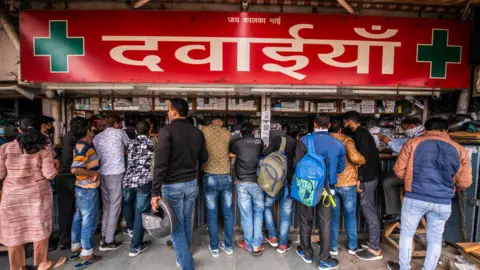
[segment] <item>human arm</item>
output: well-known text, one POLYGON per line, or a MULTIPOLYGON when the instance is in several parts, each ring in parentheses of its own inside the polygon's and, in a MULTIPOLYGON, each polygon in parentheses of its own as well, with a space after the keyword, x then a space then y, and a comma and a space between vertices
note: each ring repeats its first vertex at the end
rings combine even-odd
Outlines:
POLYGON ((281 143, 282 137, 278 136, 274 138, 270 144, 263 152, 263 156, 265 157, 269 155, 275 151, 278 151, 280 147, 281 143))
POLYGON ((209 157, 207 148, 206 147, 206 143, 205 138, 203 132, 200 132, 201 137, 200 140, 201 148, 200 146, 199 161, 201 163, 205 163, 207 162, 209 157))
MULTIPOLYGON (((366 132, 357 132, 356 137, 356 142, 355 144, 359 153, 364 157, 368 156, 370 150, 371 151, 377 151, 377 150, 376 146, 374 149, 370 147, 369 138, 366 136, 372 136, 367 130, 363 130, 366 132)), ((363 177, 366 173, 366 166, 361 166, 358 171, 358 175, 361 182, 363 179, 363 177)), ((374 141, 372 145, 375 145, 374 141)), ((373 137, 371 139, 373 142, 373 137)))
POLYGON ((295 152, 294 162, 294 167, 298 166, 297 165, 300 161, 306 154, 307 153, 307 149, 306 149, 305 145, 301 139, 300 141, 298 141, 295 152))
POLYGON ((409 161, 411 157, 411 155, 413 147, 412 141, 405 143, 395 163, 394 170, 395 175, 400 179, 403 181, 405 177, 409 161))
POLYGON ((401 152, 403 146, 408 140, 408 138, 400 138, 396 139, 391 139, 387 144, 392 150, 393 152, 397 154, 401 152))
POLYGON ((364 157, 357 149, 353 140, 347 140, 345 144, 346 155, 349 161, 353 164, 359 166, 365 164, 366 161, 364 157))
POLYGON ((52 152, 48 150, 43 150, 40 152, 41 158, 41 170, 43 175, 46 179, 51 180, 57 175, 57 170, 54 163, 53 158, 52 152))
POLYGON ((6 166, 5 153, 5 147, 0 147, 0 181, 3 181, 5 178, 7 174, 6 166))
POLYGON ((171 140, 170 135, 166 129, 162 129, 159 133, 158 140, 155 150, 154 175, 152 185, 152 197, 160 197, 161 193, 161 187, 164 182, 167 176, 169 159, 170 155, 171 147, 171 140))
POLYGON ((96 181, 99 179, 100 175, 98 171, 89 170, 84 168, 72 168, 71 171, 72 174, 77 175, 85 176, 90 178, 94 181, 96 181))
POLYGON ((467 151, 462 147, 460 151, 460 167, 457 173, 454 178, 454 182, 457 189, 457 191, 464 190, 468 188, 469 188, 472 183, 472 170, 469 156, 467 151))
MULTIPOLYGON (((346 161, 345 159, 346 155, 346 151, 344 146, 342 143, 340 151, 338 158, 337 167, 337 174, 342 173, 344 170, 346 165, 346 161)), ((337 184, 335 183, 330 183, 333 184, 337 184)))

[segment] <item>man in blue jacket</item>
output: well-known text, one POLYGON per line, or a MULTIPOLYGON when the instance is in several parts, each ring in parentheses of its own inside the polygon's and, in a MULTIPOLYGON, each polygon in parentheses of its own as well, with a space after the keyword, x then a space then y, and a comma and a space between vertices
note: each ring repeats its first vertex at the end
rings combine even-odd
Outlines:
MULTIPOLYGON (((333 191, 334 187, 337 183, 337 174, 342 172, 345 168, 345 159, 346 151, 344 146, 340 141, 329 135, 328 130, 330 126, 330 117, 322 115, 316 115, 314 122, 314 132, 312 135, 314 139, 316 153, 324 157, 327 161, 327 171, 328 183, 333 191)), ((316 207, 316 212, 319 217, 319 233, 321 242, 319 256, 320 260, 318 269, 337 269, 339 266, 339 261, 330 256, 331 235, 332 227, 332 210, 331 206, 327 206, 321 201, 316 207)), ((300 239, 301 245, 297 247, 297 254, 307 263, 312 263, 313 251, 311 241, 312 222, 314 218, 314 207, 309 207, 302 204, 298 205, 300 229, 300 239)), ((296 165, 304 156, 307 152, 306 146, 307 144, 307 137, 303 137, 297 144, 294 164, 296 165)))

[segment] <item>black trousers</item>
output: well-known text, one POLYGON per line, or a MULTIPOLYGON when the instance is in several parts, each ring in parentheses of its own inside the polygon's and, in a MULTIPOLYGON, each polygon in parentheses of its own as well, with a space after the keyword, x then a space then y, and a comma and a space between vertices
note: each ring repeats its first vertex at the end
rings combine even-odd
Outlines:
POLYGON ((60 236, 59 245, 69 245, 71 241, 71 233, 73 217, 75 212, 75 181, 76 177, 71 174, 58 174, 56 181, 56 189, 58 206, 59 224, 59 232, 60 236))
POLYGON ((300 203, 298 205, 299 216, 300 234, 300 240, 301 246, 307 258, 313 258, 313 251, 311 241, 312 224, 316 214, 318 214, 319 227, 320 245, 319 257, 321 261, 329 261, 331 257, 330 256, 331 239, 332 223, 332 206, 326 208, 321 201, 316 207, 308 207, 300 203))

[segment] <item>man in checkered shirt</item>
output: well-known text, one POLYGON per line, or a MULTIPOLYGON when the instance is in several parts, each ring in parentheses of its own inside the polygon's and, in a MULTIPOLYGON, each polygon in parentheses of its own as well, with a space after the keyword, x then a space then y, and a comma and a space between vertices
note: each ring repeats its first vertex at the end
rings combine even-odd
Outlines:
POLYGON ((150 206, 152 183, 152 178, 151 169, 153 158, 154 146, 149 138, 150 130, 150 124, 146 121, 142 121, 136 124, 136 130, 137 138, 128 142, 128 163, 126 173, 123 182, 123 210, 127 225, 123 232, 132 238, 129 254, 130 257, 135 257, 150 247, 151 241, 143 241, 144 230, 142 222, 142 213, 150 211, 150 206))

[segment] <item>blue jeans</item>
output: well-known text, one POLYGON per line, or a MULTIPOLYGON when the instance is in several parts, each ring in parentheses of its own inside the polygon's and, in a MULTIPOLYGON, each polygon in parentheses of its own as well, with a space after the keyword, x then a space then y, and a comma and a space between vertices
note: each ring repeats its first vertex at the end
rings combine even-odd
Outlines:
POLYGON ((446 221, 447 221, 451 213, 451 205, 437 204, 413 199, 405 197, 403 202, 401 218, 401 229, 399 247, 399 259, 400 269, 405 270, 410 269, 410 265, 412 250, 412 241, 421 218, 426 215, 427 223, 427 250, 423 270, 432 270, 436 269, 442 250, 442 238, 446 221))
POLYGON ((76 206, 76 211, 73 219, 71 237, 72 244, 71 248, 74 251, 82 249, 81 254, 82 257, 87 257, 92 255, 94 250, 93 237, 97 226, 99 214, 99 194, 98 189, 87 189, 76 186, 75 188, 76 206))
POLYGON ((204 177, 204 182, 207 212, 208 228, 210 239, 210 246, 212 250, 218 250, 219 241, 218 238, 218 200, 220 196, 222 207, 222 212, 224 219, 224 231, 225 235, 224 239, 226 247, 231 248, 233 243, 233 219, 232 198, 233 186, 231 177, 226 174, 206 174, 204 177))
POLYGON ((197 195, 197 180, 173 184, 164 184, 162 187, 162 194, 164 198, 168 200, 173 208, 177 217, 177 226, 171 235, 177 259, 177 260, 181 266, 182 270, 189 270, 194 269, 194 261, 190 251, 192 236, 191 221, 197 195))
POLYGON ((264 206, 264 192, 257 183, 238 183, 236 189, 237 189, 238 203, 241 216, 241 223, 244 234, 244 238, 247 248, 252 251, 261 246, 263 238, 262 230, 264 206))
POLYGON ((285 188, 283 188, 274 198, 265 193, 264 212, 265 224, 269 233, 269 237, 276 238, 277 236, 277 232, 274 224, 272 207, 275 201, 280 200, 280 223, 279 230, 280 234, 279 245, 287 245, 288 241, 288 235, 291 223, 292 215, 292 208, 293 200, 289 195, 285 198, 285 188))
POLYGON ((347 187, 335 187, 335 199, 336 207, 332 207, 332 231, 331 246, 331 250, 336 251, 338 250, 339 218, 340 220, 340 207, 342 207, 344 220, 347 232, 347 245, 348 249, 353 250, 357 249, 357 232, 356 215, 357 199, 356 186, 351 186, 347 187))
POLYGON ((123 211, 128 229, 133 230, 133 235, 130 247, 130 251, 134 251, 140 249, 144 234, 144 229, 142 221, 142 213, 149 212, 151 208, 150 209, 151 193, 152 184, 150 181, 149 183, 133 188, 128 188, 123 189, 123 211))

